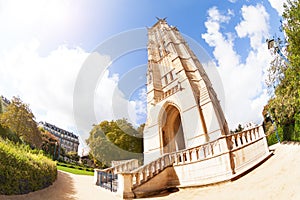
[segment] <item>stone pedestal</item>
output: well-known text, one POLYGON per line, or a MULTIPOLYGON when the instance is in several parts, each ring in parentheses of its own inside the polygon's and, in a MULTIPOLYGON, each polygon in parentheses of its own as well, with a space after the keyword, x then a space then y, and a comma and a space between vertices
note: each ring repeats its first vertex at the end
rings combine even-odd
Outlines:
POLYGON ((131 199, 135 197, 135 196, 132 190, 132 174, 130 173, 121 173, 119 174, 118 175, 118 187, 117 192, 118 196, 119 196, 124 199, 131 199))

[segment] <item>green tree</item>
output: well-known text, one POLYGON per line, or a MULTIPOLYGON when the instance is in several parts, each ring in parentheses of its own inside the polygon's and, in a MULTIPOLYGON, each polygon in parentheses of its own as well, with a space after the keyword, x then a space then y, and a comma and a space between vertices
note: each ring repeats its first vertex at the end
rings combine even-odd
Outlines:
POLYGON ((1 114, 0 115, 0 123, 4 128, 8 128, 9 129, 20 137, 20 139, 27 143, 28 143, 35 147, 41 147, 42 143, 42 140, 40 132, 34 119, 36 119, 35 118, 28 105, 23 103, 20 98, 14 97, 13 98, 11 102, 7 107, 5 112, 1 114))
POLYGON ((94 159, 99 161, 104 165, 110 165, 112 160, 121 160, 130 159, 134 158, 142 160, 143 154, 142 156, 143 148, 143 142, 142 133, 140 133, 125 119, 121 119, 114 121, 104 121, 94 127, 90 132, 90 136, 86 141, 90 148, 90 153, 94 159))
POLYGON ((55 159, 58 155, 59 150, 58 149, 59 145, 59 141, 57 137, 56 138, 53 134, 43 129, 45 128, 39 127, 40 133, 41 131, 42 141, 42 145, 41 147, 43 151, 47 154, 51 156, 55 159))
POLYGON ((2 99, 0 97, 0 113, 4 112, 2 110, 2 99))
POLYGON ((231 130, 230 132, 231 134, 240 132, 244 130, 243 126, 240 124, 239 123, 237 128, 234 129, 236 130, 231 130))
POLYGON ((300 134, 299 130, 300 124, 300 36, 300 0, 288 0, 284 7, 285 8, 283 16, 284 20, 283 29, 286 35, 288 45, 286 50, 289 63, 286 67, 278 66, 282 69, 280 74, 277 76, 282 76, 279 83, 276 85, 275 92, 275 96, 269 102, 269 109, 272 116, 275 120, 278 125, 283 129, 283 140, 296 140, 300 141, 300 134))
POLYGON ((79 157, 80 158, 77 152, 71 151, 69 152, 67 152, 66 156, 70 159, 74 161, 79 161, 79 157))

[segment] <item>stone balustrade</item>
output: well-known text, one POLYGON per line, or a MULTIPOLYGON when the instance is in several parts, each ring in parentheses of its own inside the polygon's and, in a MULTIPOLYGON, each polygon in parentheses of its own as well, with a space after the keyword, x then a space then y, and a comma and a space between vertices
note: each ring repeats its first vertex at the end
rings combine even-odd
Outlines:
POLYGON ((125 172, 129 172, 137 168, 138 168, 138 160, 136 159, 133 159, 124 161, 118 163, 114 162, 115 164, 114 166, 109 168, 103 169, 94 169, 94 182, 98 185, 100 178, 100 174, 102 173, 114 175, 118 173, 125 172))
POLYGON ((256 126, 256 127, 246 130, 236 133, 232 134, 228 136, 228 140, 231 141, 232 146, 232 150, 243 147, 243 146, 251 143, 265 136, 263 130, 261 130, 262 128, 262 126, 256 126))
MULTIPOLYGON (((145 186, 142 184, 146 183, 169 167, 173 167, 175 170, 176 176, 181 186, 208 184, 227 180, 236 175, 236 172, 240 173, 252 166, 257 162, 257 158, 265 158, 268 154, 269 150, 266 141, 262 140, 265 136, 261 125, 253 128, 236 133, 220 137, 216 140, 191 148, 170 153, 162 156, 148 164, 127 172, 122 172, 118 174, 118 179, 120 182, 118 188, 118 193, 124 197, 134 197, 135 192, 140 192, 139 188, 145 186), (190 166, 191 171, 185 171, 184 165, 190 166), (209 163, 207 167, 205 163, 209 163)), ((171 172, 168 168, 167 173, 171 172)), ((173 177, 169 177, 171 181, 173 177)))
POLYGON ((171 158, 172 158, 172 155, 170 154, 166 154, 156 160, 155 160, 148 164, 136 169, 132 171, 131 170, 132 178, 132 184, 133 188, 136 187, 150 179, 157 174, 163 170, 167 167, 172 166, 173 162, 171 158))
POLYGON ((173 87, 172 88, 165 92, 160 96, 155 99, 155 102, 159 102, 168 97, 179 91, 180 89, 179 85, 177 85, 173 87))
POLYGON ((230 149, 221 149, 222 143, 220 142, 227 138, 228 140, 232 142, 233 146, 232 151, 243 146, 251 143, 256 141, 265 135, 260 132, 261 125, 250 129, 241 132, 226 136, 222 137, 218 139, 198 146, 191 148, 171 153, 166 154, 159 158, 146 165, 136 169, 130 172, 132 180, 132 187, 134 188, 140 185, 148 180, 158 173, 166 168, 166 167, 174 165, 174 166, 179 165, 187 164, 200 161, 221 155, 223 153, 227 153, 230 149))
POLYGON ((195 162, 209 158, 216 155, 220 153, 220 147, 219 140, 216 140, 211 142, 188 149, 172 153, 172 156, 174 160, 174 165, 189 164, 187 163, 195 162))

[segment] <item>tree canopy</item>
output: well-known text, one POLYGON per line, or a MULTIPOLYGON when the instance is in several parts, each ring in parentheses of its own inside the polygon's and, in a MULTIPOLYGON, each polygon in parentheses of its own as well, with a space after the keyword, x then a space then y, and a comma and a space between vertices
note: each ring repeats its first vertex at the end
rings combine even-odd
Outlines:
POLYGON ((41 147, 44 152, 49 155, 52 155, 54 160, 55 159, 56 159, 58 155, 59 152, 58 147, 60 146, 59 142, 60 143, 59 139, 49 132, 44 129, 43 127, 40 127, 38 128, 41 133, 42 141, 42 145, 41 147))
POLYGON ((6 107, 5 112, 3 112, 0 116, 0 123, 4 128, 8 128, 9 129, 20 137, 20 139, 29 144, 35 147, 41 147, 42 143, 42 140, 40 132, 37 127, 37 125, 34 119, 36 119, 35 118, 28 105, 23 103, 20 98, 14 97, 13 98, 10 104, 6 107))
POLYGON ((283 16, 283 29, 285 33, 287 42, 286 53, 287 51, 287 58, 289 62, 286 66, 282 67, 280 64, 278 67, 282 72, 277 76, 281 76, 280 81, 276 86, 275 91, 275 96, 269 102, 269 110, 276 123, 283 129, 283 140, 300 140, 300 36, 300 0, 288 0, 284 7, 285 8, 283 16))
POLYGON ((112 160, 122 160, 135 158, 141 160, 143 157, 143 140, 142 135, 143 125, 136 129, 125 119, 120 119, 115 121, 104 121, 99 124, 94 126, 90 133, 89 137, 86 141, 90 148, 90 152, 95 159, 109 166, 112 160))

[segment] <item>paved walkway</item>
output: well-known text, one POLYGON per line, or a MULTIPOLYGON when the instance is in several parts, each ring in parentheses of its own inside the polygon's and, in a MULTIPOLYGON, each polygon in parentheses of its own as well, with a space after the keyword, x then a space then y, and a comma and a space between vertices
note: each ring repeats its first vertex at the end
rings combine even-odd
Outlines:
MULTIPOLYGON (((180 191, 172 193, 165 193, 155 197, 144 199, 145 200, 161 199, 162 200, 168 199, 175 200, 187 199, 191 200, 195 199, 203 199, 207 200, 212 199, 226 199, 224 200, 241 199, 245 200, 260 199, 268 200, 275 199, 300 199, 300 143, 290 143, 292 144, 276 145, 270 148, 274 150, 274 156, 273 156, 260 166, 248 174, 236 181, 218 185, 200 188, 181 189, 180 191)), ((92 184, 93 180, 93 176, 85 176, 75 175, 63 172, 58 172, 58 180, 51 186, 42 190, 24 195, 4 196, 0 196, 0 200, 8 199, 9 200, 79 200, 84 199, 93 200, 99 199, 103 200, 110 199, 118 199, 117 197, 111 194, 111 193, 92 184)))
POLYGON ((93 184, 93 176, 76 175, 66 172, 58 171, 58 175, 57 179, 54 184, 49 187, 42 190, 23 195, 18 195, 6 196, 0 195, 0 200, 102 200, 119 199, 111 194, 111 192, 105 190, 93 184))

